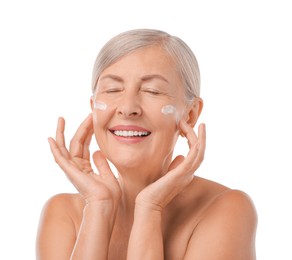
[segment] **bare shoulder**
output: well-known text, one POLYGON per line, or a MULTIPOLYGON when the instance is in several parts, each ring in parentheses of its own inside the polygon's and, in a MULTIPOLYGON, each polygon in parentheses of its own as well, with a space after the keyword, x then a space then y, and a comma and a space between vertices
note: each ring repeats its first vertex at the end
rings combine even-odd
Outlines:
POLYGON ((73 214, 78 212, 84 206, 83 201, 80 195, 78 194, 61 193, 53 196, 50 198, 48 200, 45 204, 43 210, 46 213, 52 213, 69 214, 73 214))
POLYGON ((41 217, 41 221, 50 222, 62 222, 66 222, 74 225, 74 229, 79 229, 80 222, 82 217, 82 212, 84 205, 83 200, 79 194, 61 193, 63 194, 58 194, 51 197, 45 204, 43 208, 41 217))
POLYGON ((69 259, 69 252, 71 252, 75 242, 79 228, 81 219, 82 217, 83 201, 79 194, 59 194, 50 198, 45 204, 43 208, 39 223, 36 245, 37 255, 37 259, 50 259, 46 256, 56 259, 69 259), (62 255, 55 256, 53 252, 63 252, 62 255), (65 248, 67 250, 61 250, 61 247, 65 248))
POLYGON ((256 213, 255 210, 254 204, 251 198, 248 194, 243 191, 234 189, 229 189, 219 194, 216 198, 212 206, 215 207, 221 208, 221 209, 225 207, 231 207, 234 211, 238 212, 239 211, 245 211, 241 213, 244 213, 253 215, 256 213))
POLYGON ((216 196, 206 211, 202 220, 203 221, 224 219, 226 222, 231 221, 230 223, 238 224, 242 224, 244 223, 246 227, 250 226, 251 228, 255 226, 257 222, 257 215, 255 207, 253 202, 250 196, 246 193, 240 190, 229 189, 224 191, 216 196))
POLYGON ((194 195, 192 199, 203 201, 205 202, 204 211, 203 209, 202 214, 201 221, 207 218, 218 217, 222 215, 224 217, 240 214, 245 217, 248 217, 256 221, 257 217, 256 210, 253 202, 251 198, 248 194, 243 191, 229 188, 219 183, 205 179, 201 178, 197 178, 194 182, 192 190, 195 190, 194 195))
POLYGON ((202 226, 206 223, 211 224, 212 220, 215 223, 213 224, 227 222, 230 226, 233 222, 234 225, 238 224, 242 225, 244 223, 245 228, 249 225, 252 229, 257 223, 257 216, 256 209, 253 202, 251 198, 248 194, 243 191, 229 188, 218 183, 208 180, 201 178, 197 179, 197 185, 196 187, 200 186, 199 197, 204 197, 209 198, 205 201, 206 203, 204 209, 201 214, 198 226, 202 225, 202 226))
POLYGON ((257 223, 257 213, 253 202, 249 195, 242 191, 227 188, 216 194, 204 210, 194 230, 188 246, 186 257, 185 259, 191 259, 195 258, 202 259, 216 259, 221 260, 236 259, 251 260, 255 259, 255 239, 257 223))

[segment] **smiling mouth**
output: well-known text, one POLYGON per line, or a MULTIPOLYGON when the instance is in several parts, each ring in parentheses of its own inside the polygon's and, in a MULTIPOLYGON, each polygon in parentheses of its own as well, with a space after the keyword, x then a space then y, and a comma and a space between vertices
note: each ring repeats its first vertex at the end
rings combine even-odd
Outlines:
POLYGON ((128 130, 110 130, 110 132, 116 136, 123 137, 146 137, 150 135, 151 133, 152 132, 144 131, 128 130))

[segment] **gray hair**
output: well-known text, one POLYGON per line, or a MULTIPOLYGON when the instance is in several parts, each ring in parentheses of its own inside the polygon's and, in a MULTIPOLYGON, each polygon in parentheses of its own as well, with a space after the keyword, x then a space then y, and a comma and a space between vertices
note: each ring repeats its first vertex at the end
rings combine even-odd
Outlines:
POLYGON ((124 56, 138 49, 156 45, 161 46, 172 59, 176 65, 176 69, 183 83, 185 91, 185 96, 187 101, 192 102, 195 98, 200 96, 200 73, 197 60, 194 54, 187 44, 178 37, 170 35, 167 33, 159 30, 147 29, 135 29, 137 30, 132 30, 121 33, 109 40, 100 51, 95 62, 92 75, 92 91, 95 93, 97 83, 102 71, 124 56))

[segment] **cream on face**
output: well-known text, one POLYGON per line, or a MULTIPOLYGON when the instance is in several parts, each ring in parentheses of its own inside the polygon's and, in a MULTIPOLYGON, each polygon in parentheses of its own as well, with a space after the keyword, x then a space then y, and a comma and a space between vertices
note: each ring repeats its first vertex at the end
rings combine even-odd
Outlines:
POLYGON ((103 103, 105 102, 98 101, 94 101, 94 108, 100 110, 104 111, 105 110, 107 109, 107 104, 103 103))
POLYGON ((177 125, 180 120, 182 116, 182 115, 183 114, 178 111, 177 110, 175 106, 171 105, 166 105, 161 108, 161 113, 167 116, 168 115, 174 115, 175 117, 175 118, 177 125))
MULTIPOLYGON (((178 123, 181 118, 181 113, 178 112, 180 111, 177 111, 176 107, 172 105, 166 105, 161 108, 161 113, 167 116, 168 115, 174 115, 175 117, 176 122, 178 125, 178 123)), ((94 101, 94 109, 99 109, 97 110, 105 111, 107 108, 108 107, 107 104, 101 101, 94 101)))
POLYGON ((172 105, 165 105, 167 106, 163 106, 161 110, 161 112, 165 115, 174 114, 176 112, 176 108, 172 105))

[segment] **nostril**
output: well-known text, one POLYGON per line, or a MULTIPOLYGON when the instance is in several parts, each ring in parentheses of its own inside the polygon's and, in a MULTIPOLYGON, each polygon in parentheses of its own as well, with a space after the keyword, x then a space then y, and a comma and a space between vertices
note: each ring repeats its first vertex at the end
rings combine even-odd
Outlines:
POLYGON ((116 111, 120 116, 129 117, 137 117, 141 115, 142 115, 142 111, 141 107, 137 104, 133 104, 129 105, 127 104, 123 104, 119 106, 118 106, 116 111))
POLYGON ((139 113, 138 112, 134 112, 126 113, 121 111, 117 112, 121 115, 124 115, 130 117, 134 117, 139 115, 139 113))

